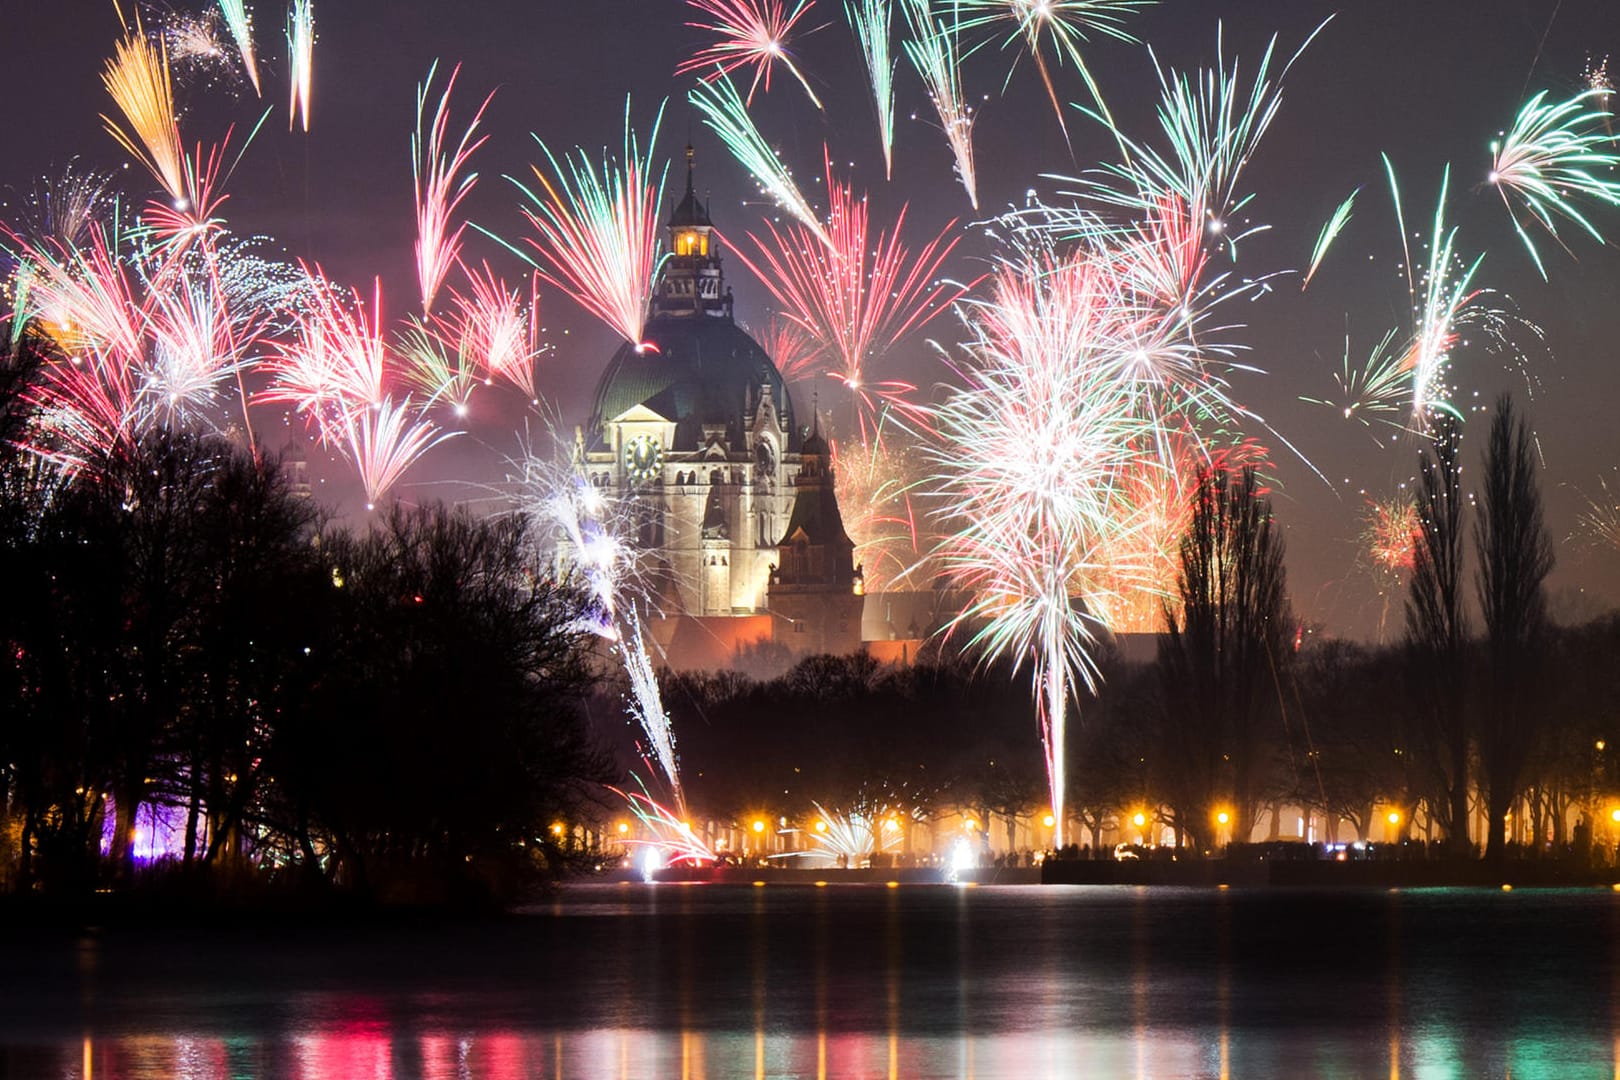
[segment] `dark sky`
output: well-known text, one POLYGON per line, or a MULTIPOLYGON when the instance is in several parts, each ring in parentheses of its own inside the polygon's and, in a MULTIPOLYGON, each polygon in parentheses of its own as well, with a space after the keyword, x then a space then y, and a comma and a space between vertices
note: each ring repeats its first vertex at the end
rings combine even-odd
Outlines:
MULTIPOLYGON (((1620 50, 1620 4, 1605 0, 1363 0, 1338 8, 1313 0, 1167 0, 1130 24, 1164 62, 1182 68, 1213 61, 1218 23, 1225 20, 1227 49, 1251 66, 1274 31, 1288 53, 1328 14, 1340 13, 1289 76, 1282 113, 1248 174, 1253 219, 1273 227, 1242 247, 1242 274, 1304 265, 1320 225, 1352 188, 1363 187, 1355 217, 1308 293, 1287 281, 1258 301, 1228 307, 1264 375, 1239 375, 1234 394, 1301 450, 1332 483, 1324 483, 1273 439, 1296 608, 1335 632, 1372 636, 1382 605, 1357 545, 1367 495, 1388 494, 1414 473, 1415 450, 1297 399, 1329 394, 1347 326, 1357 353, 1409 319, 1396 230, 1378 156, 1388 151, 1401 175, 1412 231, 1426 229, 1443 165, 1454 165, 1452 214, 1462 251, 1488 253, 1478 281, 1503 292, 1546 332, 1546 349, 1532 356, 1533 388, 1495 357, 1461 353, 1454 378, 1467 402, 1510 388, 1528 404, 1546 461, 1543 483, 1560 562, 1553 581, 1563 610, 1620 603, 1620 553, 1570 541, 1583 500, 1620 461, 1612 404, 1620 385, 1612 344, 1620 327, 1620 253, 1580 237, 1571 244, 1578 261, 1544 244, 1552 281, 1543 284, 1516 239, 1495 191, 1475 189, 1488 167, 1490 139, 1508 125, 1528 91, 1574 92, 1588 55, 1620 50)), ((238 232, 269 234, 340 281, 363 285, 379 274, 395 315, 407 309, 414 287, 410 153, 415 87, 434 59, 463 65, 458 120, 491 88, 498 91, 485 123, 492 138, 475 160, 483 180, 465 205, 472 220, 511 238, 523 231, 514 191, 501 174, 523 174, 537 153, 531 131, 556 148, 617 144, 627 92, 643 133, 664 96, 670 97, 658 153, 676 158, 688 134, 687 81, 670 73, 701 39, 680 0, 318 0, 312 132, 287 134, 280 7, 256 4, 267 99, 276 109, 232 183, 225 214, 238 232)), ((802 62, 828 109, 820 114, 785 75, 756 108, 756 120, 804 180, 817 175, 824 141, 885 214, 909 200, 915 237, 971 214, 913 72, 899 68, 894 180, 885 183, 860 59, 835 0, 820 0, 804 25, 829 24, 798 43, 802 62)), ((76 155, 98 168, 123 162, 97 115, 110 108, 97 75, 119 32, 110 1, 6 0, 4 26, 13 66, 0 187, 26 188, 76 155)), ((981 208, 992 213, 1035 189, 1056 194, 1041 173, 1075 173, 1109 156, 1111 143, 1081 117, 1071 118, 1072 158, 1028 63, 1001 89, 1014 54, 985 49, 968 61, 965 82, 983 101, 976 140, 981 208)), ((540 380, 569 425, 582 421, 596 377, 615 345, 612 333, 552 294, 545 317, 559 350, 540 380)), ((406 479, 411 492, 462 498, 516 449, 517 412, 477 405, 470 436, 438 449, 406 479)), ((1150 140, 1156 87, 1145 47, 1101 41, 1088 55, 1121 126, 1150 140)), ((741 204, 752 185, 700 126, 695 129, 700 187, 711 194, 718 225, 738 235, 768 208, 741 204)), ((215 139, 231 121, 250 127, 262 105, 200 84, 181 87, 186 139, 215 139)), ((944 374, 919 336, 873 371, 930 386, 944 374)), ((764 293, 732 259, 740 318, 760 319, 764 293)), ((518 260, 476 235, 466 252, 517 278, 518 260)), ((970 233, 954 270, 971 275, 984 246, 970 233)), ((332 466, 330 495, 352 499, 352 482, 332 466)), ((1471 424, 1467 455, 1477 461, 1484 421, 1471 424)), ((1060 89, 1072 100, 1085 93, 1072 71, 1060 89)), ((144 196, 145 177, 130 170, 125 189, 144 196)), ((1620 237, 1620 212, 1594 218, 1620 237)))

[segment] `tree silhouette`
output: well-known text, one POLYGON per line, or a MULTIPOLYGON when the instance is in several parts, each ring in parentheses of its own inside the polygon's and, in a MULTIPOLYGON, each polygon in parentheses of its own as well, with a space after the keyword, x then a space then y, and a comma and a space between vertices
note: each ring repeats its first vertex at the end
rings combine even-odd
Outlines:
POLYGON ((1524 770, 1546 711, 1542 695, 1548 631, 1545 581, 1554 563, 1550 538, 1544 526, 1530 433, 1525 420, 1517 415, 1509 395, 1499 397, 1485 456, 1480 519, 1476 522, 1475 539, 1480 564, 1476 581, 1485 632, 1485 685, 1487 698, 1480 712, 1479 741, 1488 805, 1487 859, 1500 860, 1505 853, 1505 820, 1519 792, 1524 770))

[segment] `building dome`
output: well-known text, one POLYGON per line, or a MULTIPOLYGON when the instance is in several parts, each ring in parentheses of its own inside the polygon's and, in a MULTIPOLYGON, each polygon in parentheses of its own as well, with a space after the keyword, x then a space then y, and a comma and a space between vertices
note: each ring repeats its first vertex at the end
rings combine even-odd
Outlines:
POLYGON ((643 330, 644 348, 624 343, 609 362, 596 388, 588 437, 590 450, 604 450, 606 426, 639 406, 676 425, 670 453, 696 453, 706 446, 705 430, 723 426, 726 439, 733 448, 743 448, 760 404, 762 389, 767 387, 786 431, 786 453, 798 453, 801 444, 791 400, 779 371, 763 348, 729 318, 660 316, 650 319, 643 330))

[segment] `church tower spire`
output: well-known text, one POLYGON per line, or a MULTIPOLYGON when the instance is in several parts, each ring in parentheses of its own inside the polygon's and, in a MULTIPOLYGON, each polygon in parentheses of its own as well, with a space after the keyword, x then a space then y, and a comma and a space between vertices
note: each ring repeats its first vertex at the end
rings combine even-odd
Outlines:
POLYGON ((665 261, 652 304, 652 316, 684 317, 705 316, 732 318, 732 299, 725 287, 718 246, 707 206, 698 199, 695 188, 694 149, 689 143, 686 148, 686 184, 683 198, 672 207, 667 224, 669 254, 665 261))

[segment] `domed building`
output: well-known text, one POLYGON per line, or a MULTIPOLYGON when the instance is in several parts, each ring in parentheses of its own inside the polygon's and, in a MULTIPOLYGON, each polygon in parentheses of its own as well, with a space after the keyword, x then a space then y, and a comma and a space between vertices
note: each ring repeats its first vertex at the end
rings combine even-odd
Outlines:
POLYGON ((783 379, 767 352, 736 321, 708 208, 693 191, 692 150, 687 148, 687 189, 668 217, 668 250, 640 345, 622 344, 609 362, 598 384, 588 425, 580 435, 578 452, 592 483, 636 508, 638 543, 650 554, 663 633, 654 628, 673 666, 703 666, 729 659, 738 647, 769 638, 788 644, 796 652, 852 652, 861 646, 861 587, 851 544, 838 515, 825 441, 805 429, 783 379), (703 657, 679 655, 683 631, 703 657), (813 543, 817 551, 813 574, 806 546, 813 543), (784 602, 773 605, 773 576, 784 602))

